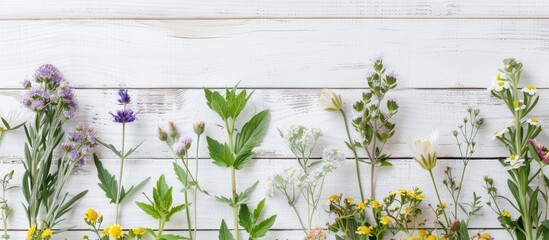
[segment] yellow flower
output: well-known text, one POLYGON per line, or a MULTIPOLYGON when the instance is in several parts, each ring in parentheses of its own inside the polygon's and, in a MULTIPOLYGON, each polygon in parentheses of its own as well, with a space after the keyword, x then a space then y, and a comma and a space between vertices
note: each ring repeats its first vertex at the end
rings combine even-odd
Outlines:
POLYGON ((440 203, 440 207, 442 208, 446 208, 447 207, 447 203, 443 201, 440 203))
POLYGON ((446 236, 443 236, 438 239, 440 240, 447 240, 446 236))
POLYGON ((356 232, 357 234, 362 235, 372 236, 371 231, 374 228, 371 226, 367 227, 365 226, 362 226, 358 227, 358 228, 356 232))
POLYGON ((29 239, 33 237, 36 231, 37 226, 35 225, 37 224, 34 224, 28 229, 27 234, 27 239, 29 239))
POLYGON ((137 228, 133 229, 134 234, 141 236, 142 235, 145 233, 145 230, 141 228, 137 228))
POLYGON ((426 230, 418 230, 418 233, 419 237, 423 238, 427 237, 428 234, 426 230))
POLYGON ((335 202, 339 201, 339 195, 334 195, 336 194, 332 195, 327 199, 331 202, 335 202))
POLYGON ((482 235, 481 233, 481 238, 482 240, 486 240, 490 239, 491 235, 488 233, 483 233, 482 235))
POLYGON ((421 238, 413 236, 412 236, 408 239, 411 240, 421 240, 421 238))
POLYGON ((501 73, 498 73, 496 76, 496 80, 501 81, 501 80, 505 80, 501 75, 501 73))
POLYGON ((390 193, 392 195, 397 195, 402 196, 407 193, 406 189, 400 188, 401 189, 397 189, 397 190, 390 193))
POLYGON ((111 225, 107 225, 104 229, 103 231, 103 235, 108 236, 109 234, 109 230, 110 232, 111 225))
POLYGON ((501 215, 501 216, 506 217, 510 217, 511 215, 509 211, 503 211, 501 215))
POLYGON ((346 203, 351 204, 353 202, 353 198, 349 197, 348 196, 345 200, 346 203))
POLYGON ((388 225, 392 223, 392 222, 391 218, 390 218, 386 216, 384 218, 383 216, 380 220, 380 223, 384 225, 388 225))
POLYGON ((94 223, 98 220, 100 216, 94 209, 90 208, 88 208, 85 213, 84 218, 85 219, 92 223, 94 223))
POLYGON ((426 198, 425 195, 421 194, 419 194, 415 196, 415 199, 421 201, 425 199, 426 198))
POLYGON ((52 236, 53 234, 52 230, 48 228, 44 230, 41 235, 41 238, 47 238, 52 236))
POLYGON ((366 205, 362 202, 358 202, 356 206, 356 208, 357 208, 361 210, 365 210, 366 209, 366 205))
POLYGON ((109 231, 109 235, 114 238, 118 238, 122 237, 124 233, 122 228, 121 226, 117 224, 114 224, 110 226, 109 231))
POLYGON ((370 203, 372 207, 372 208, 376 208, 376 209, 381 207, 381 205, 378 201, 374 200, 370 203))
POLYGON ((436 236, 432 235, 429 235, 427 238, 427 240, 436 240, 437 239, 436 236))
POLYGON ((408 206, 405 208, 405 212, 408 213, 412 211, 413 209, 414 211, 414 207, 410 206, 408 206))

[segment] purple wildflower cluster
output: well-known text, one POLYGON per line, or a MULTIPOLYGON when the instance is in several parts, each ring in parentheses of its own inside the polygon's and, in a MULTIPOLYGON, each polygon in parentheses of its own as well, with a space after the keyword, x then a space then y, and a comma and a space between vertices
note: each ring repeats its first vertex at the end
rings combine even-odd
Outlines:
POLYGON ((64 117, 68 119, 74 117, 76 112, 78 109, 78 105, 73 90, 69 87, 67 82, 61 77, 59 70, 50 64, 46 64, 37 69, 33 81, 38 85, 33 87, 33 84, 28 79, 22 82, 23 87, 29 90, 23 96, 22 104, 26 107, 36 112, 39 112, 45 110, 49 107, 53 109, 58 107, 62 109, 64 117))
POLYGON ((182 136, 178 141, 173 144, 173 149, 177 156, 180 157, 184 157, 189 149, 190 149, 192 141, 192 138, 191 138, 187 136, 182 136))
POLYGON ((123 105, 125 107, 121 110, 117 110, 115 114, 111 112, 108 113, 113 117, 113 121, 119 123, 130 123, 136 120, 137 118, 137 113, 132 110, 126 108, 126 105, 130 103, 131 99, 126 89, 119 89, 118 93, 119 97, 117 100, 119 104, 123 105))
POLYGON ((95 136, 95 132, 94 128, 90 127, 86 127, 83 123, 78 123, 74 131, 68 134, 68 141, 61 144, 63 150, 67 155, 68 159, 73 163, 78 166, 83 166, 86 162, 86 157, 90 155, 93 147, 97 146, 97 141, 95 136))

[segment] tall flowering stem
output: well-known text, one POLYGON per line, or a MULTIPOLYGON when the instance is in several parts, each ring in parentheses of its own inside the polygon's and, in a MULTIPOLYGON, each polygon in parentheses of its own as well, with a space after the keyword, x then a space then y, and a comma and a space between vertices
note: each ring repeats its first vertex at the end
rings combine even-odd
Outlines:
POLYGON ((340 96, 324 90, 321 97, 321 101, 325 103, 327 111, 340 112, 342 115, 348 140, 345 144, 354 154, 359 191, 361 196, 361 201, 365 200, 360 173, 360 168, 359 163, 364 162, 370 164, 370 196, 375 198, 376 182, 376 167, 381 166, 391 166, 389 161, 390 155, 383 152, 385 144, 395 133, 395 124, 390 121, 398 111, 398 104, 392 100, 385 100, 386 94, 397 86, 397 76, 394 72, 388 73, 382 58, 378 58, 373 61, 373 72, 367 75, 368 91, 364 92, 361 99, 354 104, 353 108, 359 117, 352 119, 352 124, 355 129, 361 136, 361 141, 353 140, 350 134, 348 121, 343 107, 343 103, 340 96), (369 161, 359 159, 356 149, 364 149, 368 157, 369 161))
MULTIPOLYGON (((221 202, 227 204, 232 208, 233 212, 234 239, 240 240, 240 227, 239 222, 246 231, 250 234, 250 238, 256 238, 264 236, 274 223, 276 215, 270 217, 262 221, 258 220, 259 214, 252 214, 246 203, 255 184, 239 194, 237 191, 236 185, 236 171, 242 169, 252 161, 254 156, 253 150, 260 142, 266 130, 270 114, 268 110, 264 110, 256 114, 252 117, 237 131, 235 126, 239 116, 244 109, 251 95, 245 90, 238 92, 237 86, 231 89, 226 89, 224 96, 219 92, 208 89, 204 89, 208 107, 218 114, 224 122, 224 127, 228 136, 226 143, 221 143, 213 138, 207 137, 208 149, 211 157, 216 165, 229 168, 231 172, 231 197, 215 197, 221 202), (253 229, 260 224, 265 231, 257 232, 253 229)), ((224 220, 222 220, 219 239, 224 240, 233 239, 233 237, 229 237, 230 233, 224 220)), ((258 213, 263 209, 264 201, 261 201, 256 209, 258 213)))
POLYGON ((307 236, 313 229, 313 219, 319 203, 323 188, 326 176, 339 167, 341 162, 345 159, 343 153, 334 148, 326 148, 323 152, 321 160, 311 159, 310 157, 315 148, 317 142, 321 135, 320 129, 314 128, 310 128, 300 125, 294 125, 285 132, 279 132, 294 155, 300 167, 301 168, 289 168, 282 174, 276 174, 269 178, 267 182, 268 187, 267 194, 272 197, 277 192, 281 193, 285 196, 288 203, 295 213, 301 225, 303 231, 307 236), (299 199, 304 199, 307 205, 307 222, 304 222, 302 217, 296 206, 299 199))
POLYGON ((515 59, 505 59, 503 62, 503 68, 500 69, 493 84, 489 89, 493 96, 503 101, 513 116, 513 120, 502 129, 495 131, 491 138, 497 139, 509 149, 510 156, 501 162, 508 171, 510 177, 508 181, 509 188, 512 193, 515 200, 514 204, 522 216, 516 220, 506 219, 516 224, 516 228, 514 232, 516 238, 530 240, 540 238, 541 231, 536 232, 534 229, 544 229, 539 226, 540 222, 537 199, 540 192, 539 187, 533 187, 530 180, 537 177, 540 172, 531 173, 531 159, 528 155, 528 139, 534 139, 541 131, 541 127, 535 118, 527 119, 527 115, 531 112, 536 105, 539 99, 537 94, 537 90, 534 86, 528 85, 520 89, 519 86, 523 64, 515 59))
POLYGON ((147 182, 149 178, 144 180, 134 187, 133 185, 127 190, 123 187, 122 182, 124 170, 124 165, 125 161, 132 153, 136 151, 141 144, 138 145, 126 150, 126 124, 134 122, 137 118, 137 113, 128 108, 128 104, 132 101, 127 89, 119 89, 118 94, 119 98, 117 100, 118 104, 122 105, 122 109, 116 111, 115 113, 109 112, 114 122, 121 124, 121 146, 119 151, 114 145, 97 140, 99 143, 110 150, 119 157, 120 161, 118 178, 110 174, 107 169, 104 168, 98 157, 94 155, 94 160, 98 173, 99 185, 105 193, 108 198, 115 204, 115 224, 118 224, 120 220, 121 204, 125 198, 127 196, 133 193, 143 186, 147 182))
MULTIPOLYGON (((75 203, 88 192, 84 191, 71 197, 66 193, 62 193, 62 189, 70 174, 73 167, 85 153, 79 150, 74 154, 65 154, 56 161, 53 156, 64 136, 63 126, 66 121, 74 116, 79 106, 73 92, 61 75, 58 69, 49 64, 38 67, 32 81, 24 81, 24 87, 28 89, 23 97, 22 104, 27 108, 35 112, 34 120, 24 125, 26 140, 24 149, 25 157, 23 163, 25 170, 23 177, 22 188, 25 199, 24 206, 29 225, 35 234, 52 233, 49 229, 53 227, 63 219, 63 215, 69 211, 75 203), (57 161, 58 169, 52 168, 57 161)), ((32 237, 40 235, 32 235, 32 237)))
POLYGON ((189 161, 188 152, 191 148, 192 138, 185 136, 179 138, 175 123, 169 121, 169 128, 168 132, 159 127, 157 130, 157 136, 161 141, 166 143, 173 154, 174 158, 174 162, 173 165, 176 176, 183 186, 182 192, 184 193, 184 204, 187 205, 191 204, 188 194, 190 188, 194 188, 194 198, 193 202, 194 208, 194 221, 191 221, 190 213, 190 209, 186 207, 187 227, 188 227, 189 239, 196 239, 197 225, 197 207, 198 203, 196 199, 199 191, 207 195, 209 194, 201 188, 197 180, 198 172, 198 153, 200 140, 200 136, 204 133, 205 126, 204 122, 198 122, 193 125, 193 129, 197 136, 197 143, 195 163, 195 170, 193 174, 189 167, 189 161), (181 159, 182 168, 177 162, 177 159, 181 159))

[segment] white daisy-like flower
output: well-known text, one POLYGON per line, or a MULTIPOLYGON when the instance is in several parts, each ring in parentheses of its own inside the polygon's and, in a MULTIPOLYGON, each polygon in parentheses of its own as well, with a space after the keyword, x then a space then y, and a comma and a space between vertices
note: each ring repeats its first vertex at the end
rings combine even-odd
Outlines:
POLYGON ((521 89, 521 91, 529 94, 530 95, 535 95, 537 92, 537 88, 535 86, 531 85, 527 85, 527 86, 521 89))
POLYGON ((505 124, 505 128, 514 127, 516 124, 516 119, 515 121, 514 119, 509 121, 505 124))
POLYGON ((534 126, 537 126, 542 123, 536 118, 530 118, 532 119, 527 119, 526 122, 527 123, 534 126))
POLYGON ((525 166, 524 161, 525 161, 524 159, 520 159, 515 155, 511 155, 510 157, 505 160, 504 161, 504 162, 509 164, 509 166, 506 166, 506 169, 509 170, 513 169, 517 169, 523 166, 525 166))
POLYGON ((506 80, 508 78, 506 73, 498 73, 496 76, 496 80, 506 80))
POLYGON ((515 101, 513 105, 514 106, 514 110, 517 111, 522 110, 526 108, 526 106, 523 101, 524 100, 518 100, 520 101, 515 101))
POLYGON ((490 90, 494 90, 498 92, 499 92, 505 89, 509 89, 510 87, 510 83, 504 80, 497 80, 497 82, 496 80, 492 86, 487 89, 490 90))
POLYGON ((506 133, 510 131, 506 128, 503 129, 494 131, 492 135, 490 135, 490 139, 493 140, 494 140, 498 137, 500 137, 504 135, 506 133))

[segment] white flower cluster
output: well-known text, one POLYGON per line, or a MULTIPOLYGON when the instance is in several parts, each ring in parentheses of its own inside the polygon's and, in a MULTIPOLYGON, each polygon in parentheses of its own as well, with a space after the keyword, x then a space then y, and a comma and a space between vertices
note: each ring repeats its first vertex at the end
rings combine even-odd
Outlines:
POLYGON ((318 139, 322 136, 322 131, 318 128, 308 128, 302 125, 296 125, 298 124, 292 126, 287 130, 285 134, 282 135, 285 142, 290 148, 294 153, 298 153, 307 152, 307 149, 316 143, 318 139))

